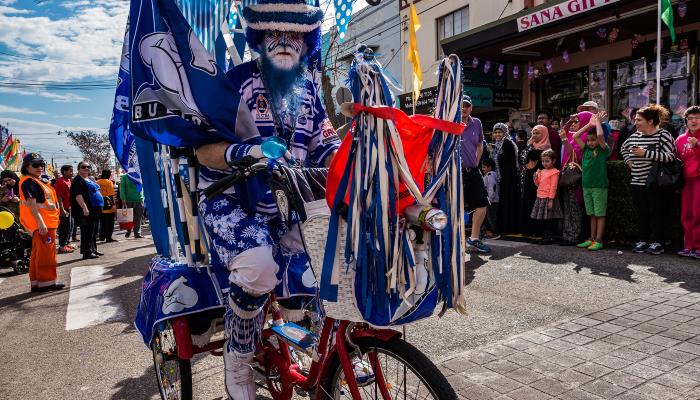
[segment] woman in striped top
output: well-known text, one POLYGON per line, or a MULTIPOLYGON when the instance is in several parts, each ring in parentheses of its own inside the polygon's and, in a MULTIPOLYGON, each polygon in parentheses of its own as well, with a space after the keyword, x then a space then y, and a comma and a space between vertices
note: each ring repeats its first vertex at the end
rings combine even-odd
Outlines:
POLYGON ((672 162, 675 153, 674 139, 668 131, 659 128, 660 121, 669 113, 665 107, 658 105, 651 105, 638 110, 635 117, 635 124, 637 131, 628 138, 624 143, 621 150, 623 158, 631 170, 631 187, 633 200, 637 213, 637 222, 639 229, 639 240, 633 251, 637 253, 646 253, 658 255, 664 252, 663 244, 665 237, 665 227, 668 223, 668 206, 671 202, 672 192, 668 189, 647 188, 646 184, 647 178, 655 162, 672 162))

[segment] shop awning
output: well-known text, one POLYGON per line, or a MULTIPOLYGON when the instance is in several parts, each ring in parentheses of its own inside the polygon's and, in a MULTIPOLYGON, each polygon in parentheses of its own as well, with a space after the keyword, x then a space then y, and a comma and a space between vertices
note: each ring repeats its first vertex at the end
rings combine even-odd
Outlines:
MULTIPOLYGON (((562 0, 554 2, 549 2, 447 39, 441 42, 446 54, 454 53, 464 57, 476 56, 493 61, 519 63, 558 56, 566 49, 571 53, 579 50, 579 43, 583 38, 588 49, 609 44, 607 40, 597 36, 597 28, 619 29, 618 41, 631 39, 635 34, 645 35, 656 31, 657 0, 619 0, 606 3, 601 0, 562 0), (566 10, 577 10, 582 4, 599 4, 596 8, 566 15, 566 10), (552 7, 560 6, 558 11, 552 11, 552 7)), ((688 7, 687 15, 683 18, 676 17, 676 26, 700 20, 700 10, 696 7, 688 7)))

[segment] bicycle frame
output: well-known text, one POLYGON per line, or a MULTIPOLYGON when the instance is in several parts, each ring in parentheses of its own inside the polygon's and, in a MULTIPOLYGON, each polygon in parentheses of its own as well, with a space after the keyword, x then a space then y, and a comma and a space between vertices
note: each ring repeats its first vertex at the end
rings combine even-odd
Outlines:
MULTIPOLYGON (((281 390, 276 399, 292 399, 294 387, 307 391, 311 391, 320 385, 321 380, 329 370, 329 363, 336 355, 339 360, 350 392, 354 400, 361 399, 351 359, 352 344, 347 341, 369 338, 373 338, 382 341, 389 341, 401 335, 398 331, 387 329, 374 329, 365 324, 360 324, 347 321, 339 321, 326 317, 324 322, 316 353, 307 374, 302 374, 297 364, 292 361, 289 345, 281 340, 277 340, 277 346, 273 345, 271 339, 277 335, 270 329, 263 330, 261 347, 255 357, 268 372, 272 367, 276 368, 280 378, 281 390)), ((196 354, 207 352, 220 355, 217 350, 224 346, 224 339, 217 340, 202 346, 193 346, 187 317, 174 317, 171 322, 177 347, 178 357, 189 360, 196 354)), ((377 363, 376 354, 372 353, 369 360, 382 396, 385 400, 391 400, 381 368, 377 363)), ((274 296, 262 312, 266 312, 271 308, 273 321, 282 320, 282 314, 276 307, 269 307, 274 301, 274 296)), ((324 399, 324 394, 319 391, 316 399, 324 399)))

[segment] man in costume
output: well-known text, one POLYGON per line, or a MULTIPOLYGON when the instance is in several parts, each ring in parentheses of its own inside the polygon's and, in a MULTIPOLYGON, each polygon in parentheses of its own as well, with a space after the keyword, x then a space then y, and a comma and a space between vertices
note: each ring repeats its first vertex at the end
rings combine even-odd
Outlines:
MULTIPOLYGON (((320 41, 320 25, 324 14, 312 1, 296 0, 259 0, 254 4, 247 4, 242 12, 247 24, 246 38, 250 48, 258 54, 258 58, 235 67, 227 74, 241 94, 236 120, 236 134, 242 143, 220 143, 202 146, 197 149, 197 156, 202 166, 200 170, 200 190, 230 173, 230 166, 245 155, 263 157, 260 145, 265 138, 276 136, 284 139, 292 156, 304 166, 321 167, 328 165, 340 142, 323 108, 317 87, 308 77, 308 68, 318 56, 320 41)), ((230 189, 215 198, 201 200, 200 213, 210 236, 212 245, 212 263, 225 266, 230 270, 230 285, 225 323, 227 341, 225 347, 225 381, 228 394, 234 400, 255 400, 255 387, 250 366, 264 319, 262 308, 272 289, 281 298, 313 294, 315 282, 298 238, 291 232, 287 232, 279 219, 273 197, 264 180, 252 178, 248 183, 230 189)))

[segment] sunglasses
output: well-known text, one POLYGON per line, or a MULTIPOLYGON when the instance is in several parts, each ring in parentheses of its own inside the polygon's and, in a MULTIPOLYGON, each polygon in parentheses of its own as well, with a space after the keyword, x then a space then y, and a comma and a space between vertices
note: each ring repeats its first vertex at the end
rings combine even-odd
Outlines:
POLYGON ((87 165, 83 165, 78 168, 82 169, 91 169, 91 166, 87 165))
POLYGON ((41 162, 36 162, 31 164, 31 166, 34 168, 41 168, 45 167, 45 163, 41 162))

